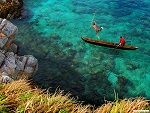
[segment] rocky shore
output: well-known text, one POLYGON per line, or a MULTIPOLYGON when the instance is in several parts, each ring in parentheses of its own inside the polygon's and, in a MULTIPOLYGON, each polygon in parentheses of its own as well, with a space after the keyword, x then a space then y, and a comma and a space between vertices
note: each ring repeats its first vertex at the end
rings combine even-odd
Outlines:
POLYGON ((30 55, 19 56, 17 55, 19 46, 16 43, 14 39, 15 39, 15 34, 17 33, 18 29, 17 27, 7 20, 5 19, 0 18, 0 83, 8 83, 14 80, 22 79, 25 78, 27 79, 33 76, 37 70, 38 68, 38 62, 36 58, 34 56, 30 55))
POLYGON ((11 19, 16 18, 21 16, 21 12, 23 5, 23 1, 21 0, 0 0, 0 17, 2 18, 11 19))

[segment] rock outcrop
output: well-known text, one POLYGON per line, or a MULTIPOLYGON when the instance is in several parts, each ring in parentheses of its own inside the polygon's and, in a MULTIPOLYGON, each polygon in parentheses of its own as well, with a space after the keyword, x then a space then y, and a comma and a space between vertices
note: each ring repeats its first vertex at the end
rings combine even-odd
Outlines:
POLYGON ((38 68, 38 62, 36 58, 34 56, 30 55, 18 56, 17 54, 18 50, 18 46, 14 41, 15 34, 17 33, 18 29, 17 27, 7 20, 5 19, 1 19, 0 17, 0 83, 8 83, 14 80, 26 78, 24 79, 27 79, 33 76, 37 70, 38 68))
POLYGON ((23 1, 21 0, 0 0, 0 16, 1 18, 10 19, 16 18, 20 16, 21 14, 21 10, 23 6, 23 1))

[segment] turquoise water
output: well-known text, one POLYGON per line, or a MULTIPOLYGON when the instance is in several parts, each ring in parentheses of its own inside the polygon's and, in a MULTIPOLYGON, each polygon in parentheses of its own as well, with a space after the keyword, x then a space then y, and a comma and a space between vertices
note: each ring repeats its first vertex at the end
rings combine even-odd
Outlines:
POLYGON ((150 45, 149 43, 150 39, 149 35, 150 27, 150 18, 149 14, 150 10, 150 0, 128 0, 124 1, 116 0, 86 0, 88 1, 82 0, 77 1, 75 0, 64 0, 60 1, 56 0, 44 0, 42 1, 38 0, 30 1, 24 0, 24 9, 22 19, 11 20, 19 29, 16 39, 20 46, 20 55, 25 54, 33 54, 39 61, 39 69, 33 79, 40 86, 44 88, 51 88, 52 91, 57 88, 71 93, 75 96, 79 96, 79 99, 91 104, 99 105, 103 102, 104 98, 107 100, 114 100, 114 88, 120 98, 142 96, 150 99, 150 45), (108 48, 99 46, 91 45, 82 41, 80 36, 90 37, 97 40, 94 29, 90 27, 90 25, 95 12, 94 20, 95 19, 99 27, 103 26, 104 28, 99 34, 100 38, 106 41, 119 42, 119 37, 121 36, 126 37, 126 44, 129 45, 137 46, 140 48, 134 51, 120 50, 115 50, 108 48))

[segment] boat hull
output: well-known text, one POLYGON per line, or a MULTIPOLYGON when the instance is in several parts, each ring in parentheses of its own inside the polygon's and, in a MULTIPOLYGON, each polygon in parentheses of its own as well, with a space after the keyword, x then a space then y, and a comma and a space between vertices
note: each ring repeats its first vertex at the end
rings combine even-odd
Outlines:
POLYGON ((107 42, 105 41, 99 40, 95 40, 91 38, 81 37, 83 41, 84 41, 91 44, 102 46, 112 48, 126 50, 135 50, 139 48, 135 46, 126 45, 124 46, 119 46, 118 48, 118 43, 107 42))

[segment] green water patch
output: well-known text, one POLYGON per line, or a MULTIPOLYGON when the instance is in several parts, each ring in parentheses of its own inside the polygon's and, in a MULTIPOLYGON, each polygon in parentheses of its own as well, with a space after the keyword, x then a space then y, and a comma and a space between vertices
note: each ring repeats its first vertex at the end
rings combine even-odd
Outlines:
POLYGON ((32 4, 30 1, 24 2, 33 15, 22 23, 21 20, 14 21, 14 24, 18 26, 19 30, 16 38, 20 46, 20 55, 27 54, 32 54, 39 60, 39 69, 33 79, 39 85, 44 88, 52 87, 52 91, 59 87, 66 92, 70 92, 74 95, 79 96, 81 100, 83 100, 93 104, 100 104, 105 96, 107 100, 114 100, 113 89, 118 93, 120 98, 127 97, 144 96, 149 98, 149 93, 148 89, 150 84, 149 82, 150 68, 149 63, 150 59, 149 42, 150 41, 149 34, 149 18, 146 13, 150 10, 145 5, 144 9, 142 4, 140 9, 135 9, 138 4, 147 3, 144 1, 137 2, 123 1, 98 1, 100 0, 92 1, 86 1, 64 0, 60 2, 56 0, 36 1, 32 4), (113 42, 119 42, 119 37, 122 36, 126 38, 126 45, 138 46, 140 48, 134 51, 114 50, 109 48, 88 44, 82 41, 81 36, 90 37, 97 40, 94 29, 90 25, 95 12, 95 19, 99 27, 103 26, 104 28, 99 34, 101 40, 113 42), (124 5, 124 2, 128 7, 119 8, 124 5), (143 87, 143 91, 139 89, 143 87))

